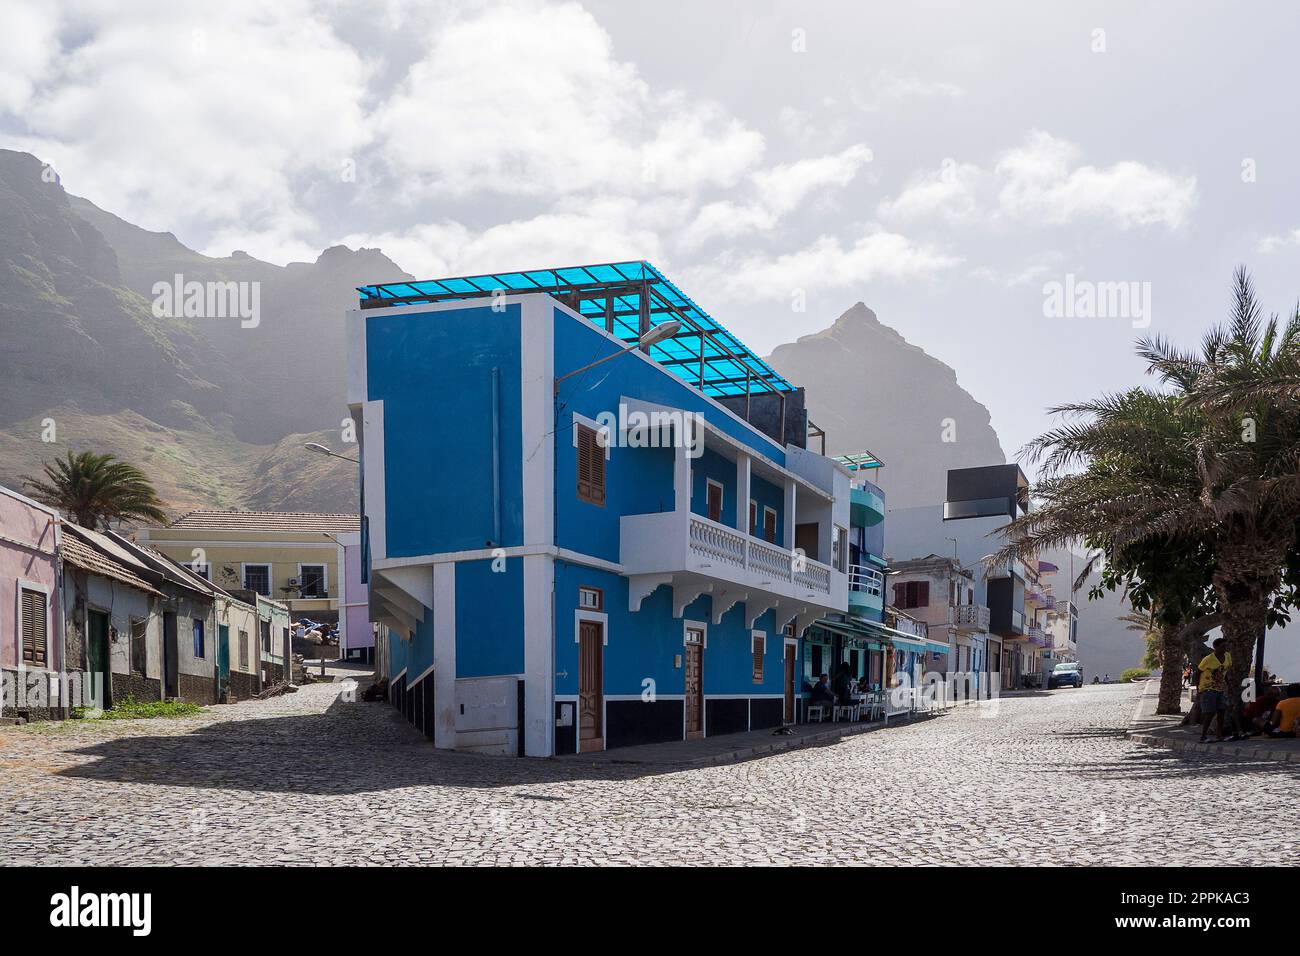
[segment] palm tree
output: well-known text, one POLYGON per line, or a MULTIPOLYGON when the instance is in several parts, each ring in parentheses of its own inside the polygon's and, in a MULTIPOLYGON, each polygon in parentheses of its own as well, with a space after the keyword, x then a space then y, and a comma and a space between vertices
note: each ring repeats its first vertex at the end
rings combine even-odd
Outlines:
POLYGON ((46 480, 29 477, 23 479, 33 498, 58 509, 73 518, 77 524, 93 529, 107 526, 111 520, 144 520, 164 522, 167 517, 151 483, 141 470, 130 464, 119 461, 113 455, 84 452, 74 454, 69 451, 64 459, 57 459, 42 466, 46 480))
POLYGON ((1168 520, 1177 503, 1195 499, 1198 487, 1192 443, 1188 436, 1200 428, 1199 416, 1186 410, 1176 396, 1136 388, 1128 392, 1052 409, 1064 422, 1026 446, 1021 457, 1043 463, 1042 476, 1034 488, 1036 509, 1001 530, 1006 542, 993 559, 1022 556, 1039 549, 1085 543, 1093 553, 1075 586, 1079 587, 1096 564, 1103 558, 1102 583, 1091 594, 1122 588, 1132 607, 1149 613, 1158 609, 1162 671, 1160 712, 1177 714, 1180 708, 1183 649, 1173 636, 1193 613, 1203 610, 1194 598, 1209 586, 1201 549, 1193 546, 1205 533, 1198 520, 1168 520))
MULTIPOLYGON (((1025 447, 1030 459, 1044 458, 1044 477, 1033 491, 1045 506, 1003 529, 1009 540, 995 560, 1082 537, 1099 546, 1145 586, 1150 599, 1162 607, 1162 661, 1168 670, 1204 628, 1221 624, 1234 658, 1227 679, 1239 687, 1248 669, 1254 644, 1269 623, 1283 619, 1290 600, 1283 569, 1294 563, 1300 519, 1300 335, 1300 311, 1282 327, 1276 316, 1263 323, 1248 273, 1239 269, 1234 277, 1234 308, 1230 324, 1209 331, 1198 352, 1180 352, 1160 338, 1142 340, 1138 350, 1170 392, 1142 388, 1052 410, 1068 420, 1025 447)), ((1162 685, 1161 712, 1177 712, 1177 686, 1170 674, 1162 685)))
POLYGON ((1233 661, 1227 675, 1230 687, 1239 687, 1248 670, 1255 642, 1278 616, 1275 598, 1283 588, 1283 572, 1297 544, 1297 528, 1300 524, 1300 348, 1300 308, 1283 325, 1275 315, 1264 322, 1251 280, 1243 267, 1234 274, 1234 303, 1229 326, 1210 330, 1197 353, 1180 351, 1159 337, 1141 341, 1138 352, 1150 362, 1150 371, 1177 390, 1186 408, 1203 417, 1204 426, 1193 439, 1199 490, 1194 504, 1176 510, 1190 518, 1192 509, 1199 509, 1201 523, 1211 522, 1216 535, 1216 563, 1213 580, 1233 661))

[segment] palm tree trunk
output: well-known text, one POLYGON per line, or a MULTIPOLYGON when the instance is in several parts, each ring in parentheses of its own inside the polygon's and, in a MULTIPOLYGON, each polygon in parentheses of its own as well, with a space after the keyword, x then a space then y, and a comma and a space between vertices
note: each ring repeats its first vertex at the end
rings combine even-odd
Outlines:
POLYGON ((1165 625, 1160 632, 1161 670, 1161 679, 1156 713, 1160 715, 1176 715, 1181 714, 1182 681, 1185 653, 1184 644, 1181 638, 1181 627, 1176 625, 1165 625))
POLYGON ((1280 570, 1291 541, 1289 537, 1250 535, 1229 544, 1220 541, 1213 584, 1223 616, 1222 633, 1227 640, 1232 662, 1226 673, 1229 714, 1236 726, 1244 726, 1242 690, 1243 681, 1252 671, 1255 640, 1266 629, 1269 598, 1280 583, 1280 570))

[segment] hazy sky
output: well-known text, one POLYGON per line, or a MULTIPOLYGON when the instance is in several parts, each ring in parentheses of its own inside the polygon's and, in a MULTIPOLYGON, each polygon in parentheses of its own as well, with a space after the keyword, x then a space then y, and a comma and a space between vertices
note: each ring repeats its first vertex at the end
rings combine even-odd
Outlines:
POLYGON ((1293 71, 1300 16, 1292 3, 934 3, 590 2, 430 3, 68 2, 4 0, 5 54, 0 64, 0 140, 49 161, 69 191, 214 256, 240 249, 276 262, 313 258, 327 244, 378 245, 409 272, 431 276, 637 258, 651 259, 759 351, 821 328, 859 299, 914 343, 956 368, 960 383, 987 405, 1008 452, 1043 429, 1043 407, 1140 381, 1135 322, 1188 343, 1225 313, 1231 268, 1249 264, 1271 309, 1288 310, 1300 294, 1300 138, 1293 71), (1047 315, 1045 283, 1149 283, 1140 315, 1073 317, 1047 315))

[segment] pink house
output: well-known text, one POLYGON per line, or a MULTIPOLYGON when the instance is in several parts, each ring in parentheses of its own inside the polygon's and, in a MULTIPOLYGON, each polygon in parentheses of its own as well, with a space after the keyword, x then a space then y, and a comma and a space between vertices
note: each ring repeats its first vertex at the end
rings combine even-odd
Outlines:
POLYGON ((9 712, 15 705, 14 694, 23 682, 15 680, 15 671, 46 671, 57 674, 62 668, 62 621, 58 575, 59 522, 57 512, 0 485, 0 670, 4 671, 4 694, 0 701, 0 712, 9 712))

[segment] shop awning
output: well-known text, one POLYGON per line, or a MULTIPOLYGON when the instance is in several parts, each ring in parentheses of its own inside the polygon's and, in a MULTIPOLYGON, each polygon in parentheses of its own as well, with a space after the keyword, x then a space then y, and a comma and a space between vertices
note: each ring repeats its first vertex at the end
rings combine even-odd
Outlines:
POLYGON ((927 639, 928 650, 933 653, 943 654, 948 652, 950 648, 948 644, 927 639))
POLYGON ((884 646, 880 641, 881 636, 854 622, 836 621, 821 619, 812 626, 847 637, 863 641, 867 650, 883 650, 884 646))

